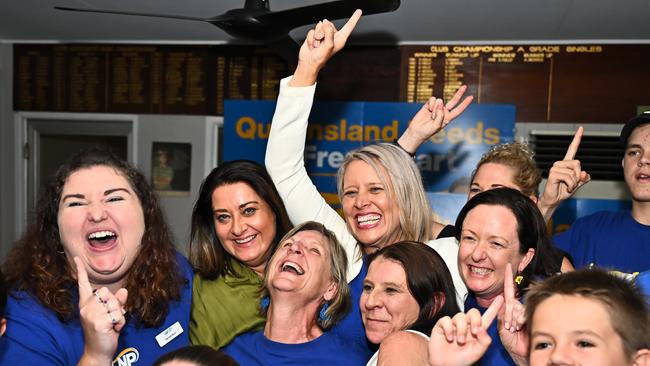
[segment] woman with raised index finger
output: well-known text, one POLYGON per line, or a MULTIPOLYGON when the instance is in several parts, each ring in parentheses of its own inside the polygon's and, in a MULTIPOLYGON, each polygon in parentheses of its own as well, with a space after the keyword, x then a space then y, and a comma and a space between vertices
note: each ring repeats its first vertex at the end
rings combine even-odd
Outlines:
POLYGON ((161 355, 189 343, 188 333, 192 272, 188 263, 175 249, 155 193, 143 175, 132 166, 110 152, 94 149, 80 153, 61 166, 47 185, 37 207, 35 217, 4 263, 10 294, 6 312, 8 332, 0 340, 0 362, 4 364, 55 365, 84 365, 122 363, 137 361, 141 364, 150 364, 161 355))

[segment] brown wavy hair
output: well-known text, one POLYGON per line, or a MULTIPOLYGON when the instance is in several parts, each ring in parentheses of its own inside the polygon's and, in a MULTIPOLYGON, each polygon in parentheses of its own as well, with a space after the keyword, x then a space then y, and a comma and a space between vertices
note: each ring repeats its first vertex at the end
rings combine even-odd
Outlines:
POLYGON ((224 249, 222 244, 216 234, 214 212, 212 205, 212 196, 215 190, 221 186, 239 183, 246 183, 270 207, 275 217, 275 237, 266 255, 268 259, 274 252, 280 240, 292 227, 291 223, 282 200, 271 178, 263 166, 250 160, 237 160, 222 163, 209 174, 201 184, 198 198, 193 209, 190 242, 188 246, 188 252, 189 260, 196 273, 207 279, 214 280, 228 273, 236 276, 240 276, 229 262, 236 259, 224 249))
MULTIPOLYGON (((138 325, 149 327, 159 326, 168 313, 170 301, 180 300, 182 288, 187 282, 181 272, 172 238, 155 194, 145 177, 134 167, 111 152, 99 149, 84 150, 61 166, 45 188, 37 204, 34 219, 9 254, 4 266, 8 286, 11 291, 21 291, 33 296, 65 322, 78 317, 76 272, 63 252, 63 248, 60 238, 57 217, 59 204, 63 188, 69 176, 79 170, 99 166, 106 166, 114 169, 125 177, 138 197, 144 213, 145 230, 137 257, 126 277, 125 287, 129 294, 125 308, 135 319, 138 325)), ((21 296, 14 292, 12 296, 21 296)))

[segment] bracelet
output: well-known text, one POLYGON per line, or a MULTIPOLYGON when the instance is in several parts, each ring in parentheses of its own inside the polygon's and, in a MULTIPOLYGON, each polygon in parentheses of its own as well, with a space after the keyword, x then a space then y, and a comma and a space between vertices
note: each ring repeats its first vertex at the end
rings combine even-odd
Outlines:
POLYGON ((403 148, 399 143, 397 138, 396 137, 393 141, 393 144, 398 147, 403 151, 407 153, 410 157, 415 158, 416 154, 414 153, 412 153, 403 148))

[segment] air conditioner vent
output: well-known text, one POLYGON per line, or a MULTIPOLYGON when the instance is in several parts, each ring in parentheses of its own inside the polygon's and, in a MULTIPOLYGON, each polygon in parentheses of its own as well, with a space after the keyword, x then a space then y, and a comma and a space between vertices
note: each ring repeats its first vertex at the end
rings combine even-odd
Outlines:
MULTIPOLYGON (((597 135, 584 135, 581 142, 576 158, 581 161, 582 169, 588 172, 593 180, 623 181, 623 173, 621 165, 624 150, 620 143, 618 134, 601 134, 597 135)), ((567 149, 573 138, 573 134, 568 132, 536 131, 531 131, 529 138, 530 146, 535 153, 535 159, 544 179, 548 177, 549 170, 555 161, 563 159, 567 149)))

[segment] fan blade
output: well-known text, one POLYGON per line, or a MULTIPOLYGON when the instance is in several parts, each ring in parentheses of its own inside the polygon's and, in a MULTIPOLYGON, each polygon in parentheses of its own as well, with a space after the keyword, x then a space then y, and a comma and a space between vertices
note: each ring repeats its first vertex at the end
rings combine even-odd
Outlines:
POLYGON ((295 65, 296 63, 300 48, 300 45, 293 40, 290 36, 286 35, 284 37, 271 41, 265 42, 265 46, 266 46, 274 51, 283 58, 291 65, 295 65))
POLYGON ((266 25, 271 25, 286 29, 292 29, 297 27, 316 23, 323 19, 333 20, 346 18, 351 16, 356 9, 361 9, 364 15, 376 14, 395 11, 400 5, 400 0, 341 0, 337 1, 274 12, 269 13, 256 16, 257 19, 266 25))
POLYGON ((198 21, 202 21, 207 22, 213 20, 217 20, 218 17, 209 19, 203 18, 181 16, 161 14, 154 14, 134 12, 116 11, 111 10, 93 9, 73 8, 67 7, 55 6, 54 8, 58 10, 71 11, 81 12, 98 13, 112 14, 125 15, 140 16, 153 17, 165 18, 185 20, 198 21))

